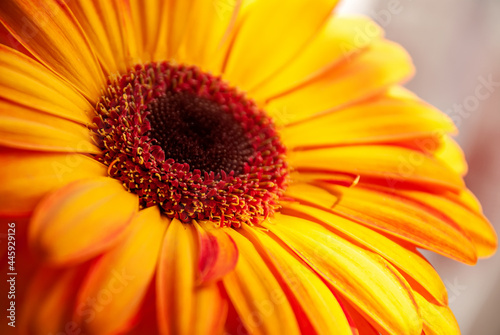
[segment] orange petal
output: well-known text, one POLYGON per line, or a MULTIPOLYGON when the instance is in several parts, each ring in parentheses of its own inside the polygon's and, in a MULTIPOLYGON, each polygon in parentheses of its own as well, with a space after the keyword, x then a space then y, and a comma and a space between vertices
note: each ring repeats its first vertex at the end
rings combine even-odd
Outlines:
POLYGON ((80 330, 80 325, 72 319, 70 308, 74 303, 74 299, 82 278, 88 266, 80 267, 62 270, 55 270, 48 268, 40 268, 31 280, 32 284, 28 291, 20 314, 19 327, 22 334, 57 334, 61 332, 80 330))
POLYGON ((81 125, 47 114, 31 109, 0 100, 0 145, 17 148, 33 150, 48 151, 93 153, 94 154, 100 153, 100 149, 93 144, 89 130, 81 125))
POLYGON ((324 184, 321 188, 309 185, 291 185, 287 191, 287 195, 326 210, 337 214, 370 227, 400 238, 418 246, 441 254, 468 264, 473 264, 477 261, 476 250, 469 239, 459 226, 446 218, 413 201, 404 198, 396 194, 364 188, 358 186, 354 188, 343 188, 324 184))
MULTIPOLYGON (((122 73, 138 62, 139 60, 135 53, 135 47, 134 40, 131 40, 127 33, 125 21, 131 19, 126 15, 129 13, 126 1, 106 0, 94 0, 92 1, 69 1, 68 5, 82 27, 90 41, 102 65, 108 74, 112 74, 117 72, 122 73)), ((150 9, 155 12, 158 13, 158 8, 150 9)))
POLYGON ((213 284, 197 287, 195 291, 195 311, 194 309, 195 320, 193 320, 194 326, 193 334, 201 335, 212 334, 222 334, 227 316, 228 308, 228 301, 223 295, 220 285, 213 284))
POLYGON ((95 160, 83 155, 78 154, 30 153, 22 151, 0 149, 0 174, 2 178, 0 185, 0 216, 7 216, 29 214, 36 205, 47 193, 57 189, 73 181, 85 178, 106 175, 106 167, 95 160))
POLYGON ((238 258, 238 250, 234 242, 230 236, 226 234, 220 229, 210 222, 200 222, 199 224, 194 222, 198 232, 199 244, 199 249, 198 270, 200 283, 211 282, 219 280, 228 273, 233 270, 236 265, 238 258))
POLYGON ((449 136, 441 136, 441 145, 434 154, 436 157, 446 164, 457 173, 463 177, 467 172, 468 168, 463 151, 457 143, 449 136))
POLYGON ((26 0, 0 1, 0 20, 13 35, 19 40, 21 44, 46 66, 69 81, 87 97, 93 101, 100 96, 100 90, 104 87, 105 81, 103 74, 84 33, 65 3, 57 0, 34 1, 26 0))
POLYGON ((244 90, 251 88, 272 75, 278 70, 283 67, 305 47, 312 37, 316 35, 326 21, 338 0, 326 0, 316 1, 312 7, 310 3, 298 0, 290 0, 285 2, 276 0, 267 0, 251 2, 245 17, 240 26, 231 50, 225 69, 225 79, 244 90))
POLYGON ((267 97, 275 96, 314 79, 332 68, 350 60, 358 53, 365 49, 375 40, 380 38, 383 33, 382 29, 374 22, 368 18, 358 17, 340 17, 335 15, 331 15, 318 33, 312 39, 305 48, 286 65, 281 67, 280 71, 263 82, 255 86, 248 90, 249 95, 258 100, 266 100, 267 97))
POLYGON ((7 46, 26 55, 30 55, 29 53, 16 39, 4 26, 0 24, 0 44, 7 46))
POLYGON ((169 220, 161 216, 158 207, 154 206, 140 211, 132 221, 126 232, 127 236, 112 249, 100 258, 87 275, 79 292, 76 313, 79 321, 85 333, 96 334, 106 334, 127 332, 133 324, 133 319, 139 311, 144 297, 155 272, 160 249, 169 220), (97 308, 88 301, 97 301, 99 313, 86 313, 88 309, 97 308))
POLYGON ((91 121, 93 113, 93 107, 85 98, 66 82, 55 75, 49 70, 39 63, 30 58, 3 45, 0 45, 0 97, 5 107, 8 100, 13 105, 17 104, 23 106, 84 124, 91 121))
POLYGON ((349 187, 354 186, 358 183, 360 178, 359 175, 351 174, 347 173, 343 173, 316 171, 311 172, 303 169, 300 172, 295 170, 290 172, 290 176, 291 180, 295 183, 307 183, 317 181, 322 181, 337 185, 349 187))
POLYGON ((196 305, 194 296, 196 259, 198 253, 196 228, 191 224, 183 224, 178 219, 173 219, 167 230, 160 255, 156 282, 157 292, 157 317, 161 334, 190 334, 194 328, 193 317, 193 311, 196 305))
POLYGON ((394 142, 418 138, 439 132, 443 134, 456 131, 454 125, 447 116, 434 108, 422 102, 403 99, 395 99, 383 94, 369 101, 323 115, 319 117, 284 128, 281 132, 282 138, 287 147, 291 149, 302 149, 312 147, 337 146, 394 142))
POLYGON ((350 61, 325 73, 311 82, 275 97, 271 97, 266 109, 273 117, 276 112, 286 111, 287 117, 286 124, 309 118, 320 113, 347 107, 384 91, 389 87, 409 77, 414 71, 409 57, 402 47, 393 43, 385 41, 376 41, 365 51, 356 56, 350 61))
POLYGON ((241 0, 216 0, 212 1, 200 0, 191 0, 189 8, 178 13, 173 13, 172 20, 174 20, 178 30, 173 29, 173 33, 180 38, 177 51, 172 50, 175 59, 179 62, 191 64, 195 64, 204 70, 209 70, 214 57, 223 50, 220 46, 232 25, 238 10, 240 6, 241 0), (178 24, 183 26, 179 28, 178 24))
POLYGON ((435 188, 443 188, 455 191, 459 191, 464 188, 464 183, 461 177, 437 159, 418 151, 396 146, 384 145, 360 145, 293 152, 288 157, 290 165, 299 172, 303 170, 310 171, 328 171, 348 173, 361 176, 361 181, 366 180, 375 182, 380 185, 392 188, 398 188, 404 185, 421 186, 427 186, 435 188))
POLYGON ((423 320, 423 328, 426 335, 460 335, 461 333, 456 320, 452 312, 448 306, 439 306, 432 303, 427 300, 417 292, 414 293, 415 297, 420 309, 423 320))
POLYGON ((234 240, 239 250, 240 254, 235 270, 227 275, 223 279, 224 286, 233 305, 245 328, 252 334, 300 334, 298 324, 287 296, 265 262, 251 243, 244 237, 233 229, 224 229, 234 240))
POLYGON ((58 264, 82 262, 104 251, 117 242, 132 218, 138 210, 138 203, 137 196, 126 191, 120 182, 114 179, 102 177, 76 181, 63 187, 43 199, 34 211, 30 226, 29 237, 31 246, 47 261, 58 264))
POLYGON ((246 236, 266 254, 269 260, 278 271, 281 277, 297 300, 312 324, 318 334, 339 334, 352 335, 349 323, 342 308, 330 290, 322 281, 319 276, 302 263, 299 259, 293 256, 290 252, 280 245, 268 235, 257 229, 249 228, 244 225, 244 231, 246 236))
POLYGON ((485 257, 492 256, 497 249, 498 239, 495 231, 492 225, 482 213, 481 210, 474 210, 461 203, 457 195, 452 193, 436 195, 424 192, 412 191, 403 191, 399 193, 417 201, 433 212, 438 212, 442 215, 450 219, 462 229, 471 240, 477 252, 478 257, 485 257))
POLYGON ((422 325, 416 304, 413 298, 411 289, 402 276, 378 255, 365 250, 354 245, 337 235, 332 233, 318 224, 292 216, 284 215, 277 215, 273 221, 275 223, 263 225, 275 234, 342 295, 361 310, 366 317, 376 324, 378 329, 391 334, 408 334, 421 335, 422 325))
POLYGON ((378 232, 352 221, 329 212, 312 207, 293 203, 283 205, 283 213, 291 214, 315 221, 319 221, 327 227, 344 236, 348 239, 356 244, 361 245, 382 256, 417 282, 426 290, 438 301, 442 304, 447 304, 447 295, 446 288, 441 280, 439 275, 425 258, 411 245, 406 245, 402 242, 397 242, 390 238, 383 235, 378 232))
POLYGON ((345 312, 349 317, 352 321, 352 329, 353 335, 380 335, 380 333, 367 321, 363 315, 361 315, 354 307, 356 306, 351 306, 348 302, 341 298, 339 298, 339 302, 341 302, 343 309, 344 307, 345 312))
POLYGON ((129 0, 126 2, 128 6, 126 10, 130 12, 130 16, 132 21, 128 34, 130 40, 132 36, 137 46, 136 51, 143 62, 152 61, 161 61, 169 59, 167 53, 168 39, 167 35, 168 31, 168 27, 171 21, 169 15, 172 15, 168 8, 168 1, 160 0, 151 0, 147 1, 137 0, 129 0))

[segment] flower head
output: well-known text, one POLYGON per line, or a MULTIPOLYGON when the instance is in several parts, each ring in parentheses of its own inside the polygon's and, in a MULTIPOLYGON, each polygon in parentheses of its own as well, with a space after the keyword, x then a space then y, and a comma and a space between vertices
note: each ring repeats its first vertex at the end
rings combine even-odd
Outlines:
POLYGON ((456 128, 446 116, 399 85, 414 72, 409 57, 401 47, 384 39, 380 27, 366 18, 338 17, 334 10, 337 1, 217 0, 164 1, 116 0, 5 0, 0 3, 1 40, 0 49, 0 218, 17 223, 19 235, 18 266, 22 273, 19 322, 20 333, 149 334, 434 334, 459 334, 458 326, 448 306, 446 288, 418 248, 430 250, 468 264, 495 253, 497 236, 462 179, 466 166, 460 149, 450 137, 456 128))

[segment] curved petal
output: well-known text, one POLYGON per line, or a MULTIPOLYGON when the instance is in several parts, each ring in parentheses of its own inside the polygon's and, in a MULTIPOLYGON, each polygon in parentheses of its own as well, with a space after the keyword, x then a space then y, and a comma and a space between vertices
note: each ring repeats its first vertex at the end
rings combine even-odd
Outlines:
POLYGON ((478 257, 487 257, 493 255, 497 248, 498 244, 498 239, 495 230, 491 224, 483 214, 481 210, 473 210, 462 204, 458 201, 457 195, 453 194, 440 194, 438 195, 424 192, 414 191, 403 191, 399 193, 417 201, 426 207, 431 211, 438 212, 452 220, 455 223, 464 231, 471 240, 477 252, 478 257))
POLYGON ((41 151, 72 152, 90 153, 95 154, 100 153, 100 149, 94 145, 89 130, 81 125, 73 122, 28 108, 10 103, 0 100, 0 145, 16 148, 41 151))
POLYGON ((422 323, 411 289, 404 279, 386 262, 379 256, 356 246, 352 244, 315 223, 292 216, 284 215, 277 215, 271 224, 267 223, 263 225, 277 236, 342 295, 360 309, 366 317, 376 324, 378 329, 391 334, 409 334, 420 335, 422 330, 422 323))
POLYGON ((127 236, 96 262, 87 275, 79 292, 77 302, 76 319, 82 326, 83 332, 91 334, 107 334, 127 332, 133 324, 133 319, 140 310, 141 304, 156 270, 157 261, 164 234, 169 222, 166 218, 161 216, 158 207, 154 206, 140 211, 130 224, 126 232, 127 236), (99 312, 92 315, 85 315, 85 311, 93 307, 89 302, 95 300, 99 305, 99 312))
POLYGON ((26 215, 32 212, 37 204, 46 194, 63 186, 73 181, 86 178, 106 175, 106 167, 95 160, 80 154, 35 153, 15 150, 1 149, 0 154, 0 175, 2 179, 0 186, 0 216, 26 215))
POLYGON ((461 333, 457 322, 452 312, 448 306, 438 306, 427 300, 417 292, 414 293, 415 297, 420 309, 423 320, 423 328, 426 335, 460 335, 461 333))
POLYGON ((447 295, 446 288, 441 280, 439 275, 428 261, 411 245, 406 245, 402 242, 397 242, 390 238, 385 236, 378 232, 350 220, 341 217, 332 213, 312 207, 293 203, 283 205, 283 213, 287 214, 291 214, 314 221, 319 221, 328 228, 333 229, 355 243, 363 246, 380 255, 390 262, 420 284, 426 290, 439 302, 443 305, 447 304, 447 295))
POLYGON ((222 291, 221 285, 215 284, 208 284, 210 285, 201 286, 196 289, 196 301, 194 314, 196 315, 196 319, 194 323, 194 327, 193 334, 197 335, 216 334, 222 334, 228 311, 228 302, 222 291), (207 306, 211 306, 208 309, 207 306))
POLYGON ((233 229, 224 229, 234 240, 239 250, 240 254, 235 270, 227 275, 223 279, 224 286, 233 305, 245 328, 252 334, 284 334, 291 335, 300 333, 296 319, 289 301, 285 293, 265 262, 251 243, 244 237, 233 229))
POLYGON ((312 39, 327 19, 338 0, 322 0, 311 3, 298 0, 290 0, 285 2, 277 0, 253 1, 252 2, 239 29, 231 49, 224 71, 225 79, 244 90, 251 88, 272 75, 300 52, 312 39))
POLYGON ((467 163, 463 152, 459 145, 449 136, 441 136, 441 145, 434 154, 435 156, 446 164, 457 173, 462 176, 466 175, 468 168, 467 163))
POLYGON ((56 0, 39 0, 33 1, 25 0, 0 1, 0 20, 14 36, 18 39, 21 44, 46 66, 67 80, 83 93, 86 97, 93 101, 99 97, 101 88, 104 87, 105 81, 103 74, 83 31, 76 21, 72 13, 64 2, 56 0))
POLYGON ((341 17, 332 14, 320 30, 306 47, 277 73, 258 85, 254 86, 248 90, 249 95, 258 100, 265 100, 269 97, 276 96, 293 88, 313 80, 322 74, 343 63, 352 60, 356 54, 369 47, 372 42, 382 37, 383 33, 382 29, 374 22, 368 18, 360 17, 341 17))
POLYGON ((284 143, 289 149, 304 149, 317 147, 396 142, 418 138, 440 132, 444 134, 456 131, 455 127, 449 118, 436 109, 422 102, 404 99, 395 99, 383 94, 372 99, 345 109, 338 110, 304 122, 293 124, 285 128, 280 132, 284 143))
POLYGON ((159 260, 156 282, 157 294, 157 318, 161 334, 190 334, 194 326, 193 321, 195 302, 194 290, 195 286, 195 271, 198 251, 196 231, 195 227, 190 224, 183 224, 178 219, 173 219, 168 228, 165 236, 159 260))
POLYGON ((93 116, 93 107, 84 97, 68 84, 39 63, 30 58, 3 45, 0 45, 0 100, 6 101, 74 121, 85 124, 91 121, 93 116))
POLYGON ((296 257, 270 237, 269 235, 257 229, 252 228, 248 228, 244 224, 243 228, 245 234, 255 245, 259 245, 264 254, 268 255, 269 260, 274 266, 304 311, 318 334, 325 334, 352 335, 349 323, 342 308, 330 290, 322 281, 319 276, 310 269, 296 257))
POLYGON ((404 49, 398 45, 385 41, 376 41, 365 51, 354 57, 351 61, 336 67, 310 82, 274 97, 267 97, 268 102, 266 109, 274 118, 276 113, 286 112, 287 118, 280 124, 288 124, 309 118, 320 113, 340 109, 361 101, 385 91, 388 87, 400 82, 411 76, 414 70, 410 58, 404 49))
POLYGON ((298 172, 307 171, 305 172, 323 171, 342 172, 361 176, 361 181, 369 181, 374 180, 376 184, 395 189, 407 185, 423 187, 427 186, 434 189, 448 189, 456 192, 462 190, 465 186, 461 177, 440 161, 431 156, 418 151, 398 146, 384 145, 359 145, 353 146, 337 147, 293 152, 289 154, 288 161, 298 172))
POLYGON ((78 263, 89 259, 107 249, 119 240, 130 221, 138 209, 138 203, 137 196, 126 191, 120 182, 114 179, 101 177, 76 181, 63 187, 43 199, 35 209, 30 226, 29 236, 30 244, 42 258, 49 262, 57 264, 78 263))
POLYGON ((219 280, 228 273, 233 270, 236 265, 238 258, 238 250, 234 242, 230 236, 226 234, 211 222, 194 222, 198 232, 199 246, 198 271, 200 283, 213 282, 219 280))
POLYGON ((350 188, 344 188, 323 184, 320 188, 315 186, 301 184, 303 185, 291 185, 287 191, 287 195, 304 202, 370 227, 400 238, 420 247, 433 251, 468 264, 474 264, 477 260, 476 251, 470 240, 458 225, 438 213, 429 210, 420 204, 397 195, 360 187, 350 188))

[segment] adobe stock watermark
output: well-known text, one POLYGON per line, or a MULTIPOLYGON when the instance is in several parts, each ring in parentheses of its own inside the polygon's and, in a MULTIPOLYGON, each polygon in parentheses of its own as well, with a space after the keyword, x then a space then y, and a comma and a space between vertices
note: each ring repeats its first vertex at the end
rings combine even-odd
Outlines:
POLYGON ((500 85, 500 81, 495 81, 492 74, 491 74, 486 77, 484 76, 479 76, 477 79, 478 82, 474 90, 473 94, 466 96, 461 103, 455 103, 452 107, 445 110, 445 112, 452 120, 458 128, 462 125, 463 121, 471 116, 473 112, 477 111, 479 107, 481 102, 486 100, 490 98, 491 96, 500 85))
POLYGON ((69 152, 65 155, 64 160, 54 160, 51 165, 55 176, 57 177, 59 181, 63 181, 65 177, 68 173, 70 174, 81 165, 84 160, 89 159, 82 154, 79 153, 92 152, 93 149, 90 142, 81 140, 74 149, 70 148, 69 152))
POLYGON ((236 8, 238 4, 238 0, 214 0, 213 4, 217 15, 220 20, 223 20, 233 15, 234 11, 236 8))
POLYGON ((65 324, 64 329, 56 333, 50 333, 47 335, 83 335, 83 324, 89 324, 95 320, 97 314, 103 310, 105 306, 109 305, 115 297, 119 294, 128 286, 130 282, 134 280, 135 276, 128 274, 124 267, 120 272, 115 269, 112 272, 112 276, 104 287, 94 296, 90 296, 77 307, 76 314, 79 320, 81 320, 80 323, 73 320, 70 321, 65 324))
POLYGON ((467 289, 467 285, 461 285, 458 280, 458 277, 455 277, 452 282, 448 280, 444 280, 444 283, 448 293, 448 301, 449 305, 453 304, 463 292, 467 289))
POLYGON ((402 13, 405 7, 403 3, 411 2, 413 0, 392 0, 387 2, 387 4, 385 8, 377 10, 373 9, 368 14, 374 21, 368 21, 361 27, 354 27, 354 36, 351 42, 344 42, 340 45, 344 58, 351 62, 351 56, 355 55, 361 50, 371 44, 371 41, 375 38, 382 35, 381 27, 385 28, 390 25, 394 17, 402 13))

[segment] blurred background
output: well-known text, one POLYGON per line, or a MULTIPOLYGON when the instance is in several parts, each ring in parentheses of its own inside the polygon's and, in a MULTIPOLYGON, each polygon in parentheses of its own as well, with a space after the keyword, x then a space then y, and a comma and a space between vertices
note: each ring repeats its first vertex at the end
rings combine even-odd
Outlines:
MULTIPOLYGON (((416 76, 406 86, 427 101, 444 111, 454 120, 460 132, 457 139, 464 150, 469 166, 466 182, 468 186, 480 200, 485 214, 500 233, 500 141, 500 0, 344 0, 338 11, 343 13, 368 15, 385 29, 387 38, 403 45, 412 56, 417 70, 416 76)), ((480 260, 474 268, 433 254, 425 254, 441 275, 448 290, 450 304, 464 335, 500 335, 500 251, 494 257, 480 260)))

